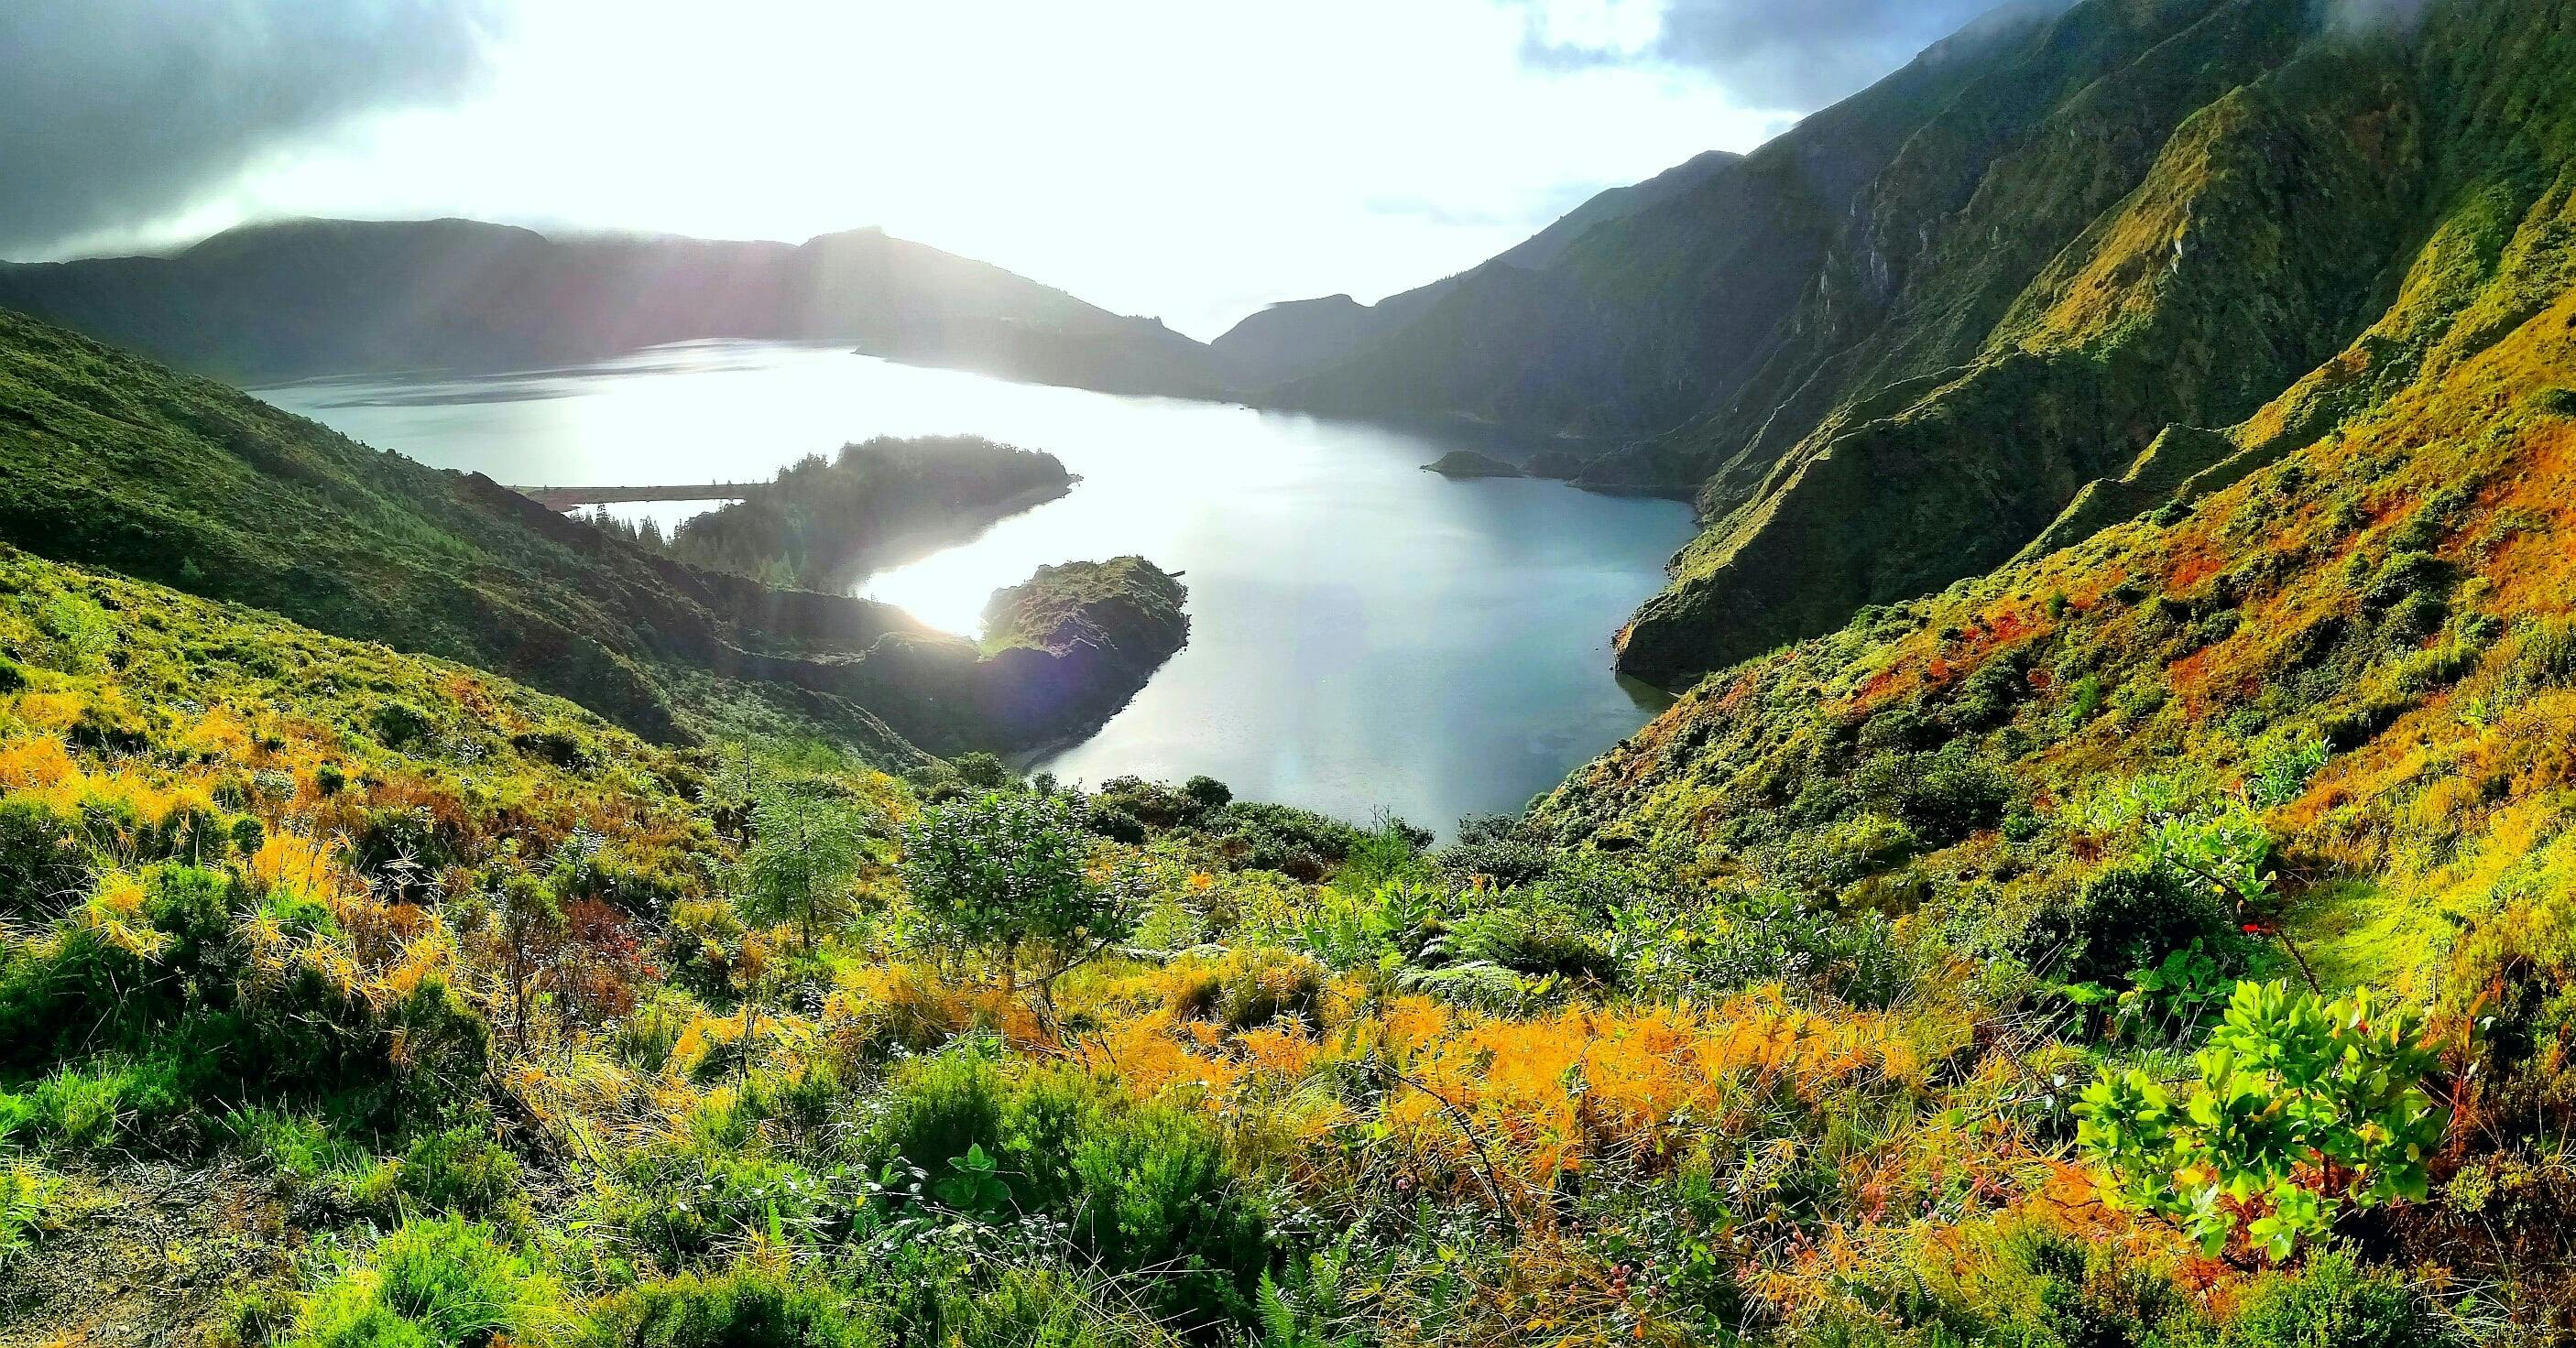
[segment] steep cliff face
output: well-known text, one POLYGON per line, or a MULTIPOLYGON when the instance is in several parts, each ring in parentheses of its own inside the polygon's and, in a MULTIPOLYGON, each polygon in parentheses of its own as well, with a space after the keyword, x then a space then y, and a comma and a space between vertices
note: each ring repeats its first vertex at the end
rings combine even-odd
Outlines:
MULTIPOLYGON (((1726 667, 1640 733, 1576 774, 1535 812, 1562 839, 1670 848, 1715 873, 1833 888, 1849 868, 1881 874, 1843 895, 1845 905, 1908 907, 1928 892, 1983 912, 2088 860, 2021 841, 2084 822, 2105 784, 2173 772, 2221 784, 2256 781, 2280 744, 2314 745, 2312 766, 2262 797, 2315 959, 2402 985, 2416 959, 2492 916, 2549 863, 2570 780, 2566 728, 2576 713, 2576 539, 2565 484, 2576 455, 2576 173, 2531 155, 2576 121, 2526 100, 2495 99, 2534 114, 2477 178, 2467 217, 2447 215, 2407 274, 2401 298, 2342 353, 2224 433, 2179 427, 2096 492, 2170 484, 2154 510, 2123 518, 1944 589, 1860 610, 1845 624, 1726 667), (1893 861, 1853 862, 1852 841, 1891 819, 1906 829, 1893 861)), ((1804 489, 1765 497, 1778 516, 1751 537, 1805 529, 1812 549, 1837 547, 1799 507, 1804 489)))
POLYGON ((1641 611, 1622 641, 1622 668, 1669 685, 1836 624, 1860 605, 1915 595, 2156 503, 2225 462, 2237 476, 2298 446, 2386 392, 2385 364, 2423 324, 2382 320, 2435 275, 2470 267, 2567 161, 2550 131, 2568 99, 2566 8, 2495 0, 2438 0, 2399 11, 2288 0, 2087 0, 2004 11, 1673 200, 1588 231, 1546 267, 1471 277, 1410 327, 1281 396, 1336 410, 1467 417, 1606 444, 1575 475, 1583 484, 1695 496, 1711 527, 1677 562, 1673 588, 1641 611), (2227 428, 2228 447, 2186 437, 2148 454, 2170 427, 2227 428), (2245 426, 2287 387, 2315 387, 2245 426))
MULTIPOLYGON (((1833 625, 1857 606, 1919 594, 2010 559, 2050 525, 2091 481, 2120 478, 2172 423, 2229 426, 2350 341, 2381 297, 2423 164, 2413 91, 2384 51, 2316 51, 2207 105, 2176 130, 2140 185, 2049 260, 1963 362, 1847 395, 1744 490, 1735 476, 1767 461, 1760 433, 1722 465, 1700 495, 1718 523, 1680 558, 1674 589, 1641 612, 1623 649, 1627 668, 1673 682, 1833 625)), ((1903 366, 1902 339, 1927 340, 1920 326, 1888 328, 1873 344, 1884 376, 1903 366)), ((1715 419, 1677 437, 1684 445, 1723 445, 1727 426, 1715 419)))

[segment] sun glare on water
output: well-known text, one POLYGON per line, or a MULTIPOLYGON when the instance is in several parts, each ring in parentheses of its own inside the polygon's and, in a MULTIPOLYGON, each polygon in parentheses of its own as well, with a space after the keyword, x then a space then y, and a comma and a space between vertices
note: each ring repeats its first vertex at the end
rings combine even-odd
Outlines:
POLYGON ((980 638, 984 629, 983 611, 997 587, 988 566, 966 549, 941 554, 872 577, 859 589, 862 597, 893 604, 932 627, 971 638, 980 638))

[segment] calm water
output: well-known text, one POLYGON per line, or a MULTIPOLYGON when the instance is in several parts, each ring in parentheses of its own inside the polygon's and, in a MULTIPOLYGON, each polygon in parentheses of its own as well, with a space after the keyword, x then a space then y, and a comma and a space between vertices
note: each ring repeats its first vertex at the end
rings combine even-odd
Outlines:
MULTIPOLYGON (((1072 780, 1212 774, 1247 797, 1283 801, 1363 820, 1382 808, 1443 831, 1463 814, 1513 809, 1646 720, 1663 700, 1610 672, 1609 634, 1662 581, 1661 563, 1692 529, 1680 503, 1598 496, 1536 481, 1451 482, 1419 469, 1451 446, 1413 432, 1207 404, 1037 387, 881 362, 833 349, 746 343, 690 343, 588 367, 486 379, 311 382, 262 390, 262 397, 381 447, 518 485, 604 485, 758 479, 800 456, 871 436, 969 432, 1054 453, 1084 479, 1070 496, 998 525, 977 540, 874 578, 862 588, 937 625, 972 634, 986 596, 1046 563, 1137 553, 1185 574, 1194 626, 1190 643, 1098 736, 1031 764, 1072 780)), ((649 507, 668 522, 700 507, 649 507)))

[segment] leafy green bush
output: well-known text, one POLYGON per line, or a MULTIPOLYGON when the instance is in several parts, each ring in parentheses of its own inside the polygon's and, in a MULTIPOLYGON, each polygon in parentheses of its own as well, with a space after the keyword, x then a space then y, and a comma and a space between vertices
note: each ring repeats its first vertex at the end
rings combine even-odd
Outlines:
MULTIPOLYGON (((1450 934, 1439 944, 1442 953, 1469 960, 1483 960, 1525 974, 1607 982, 1616 975, 1618 964, 1597 927, 1562 898, 1541 887, 1504 890, 1452 921, 1450 934)), ((1431 962, 1435 951, 1427 946, 1418 957, 1431 962)))
POLYGON ((2207 887, 2166 868, 2134 862, 2100 872, 2086 881, 2072 901, 2046 907, 2016 943, 2023 960, 2036 968, 2061 973, 2068 981, 2082 983, 2128 979, 2135 971, 2158 968, 2175 953, 2197 950, 2219 960, 2230 972, 2244 968, 2247 946, 2231 908, 2207 887))
POLYGON ((686 1274, 637 1286, 606 1299, 593 1313, 575 1342, 595 1348, 865 1348, 882 1340, 863 1323, 848 1316, 830 1290, 799 1283, 772 1269, 743 1265, 706 1279, 686 1274))
POLYGON ((51 918, 67 908, 87 884, 90 860, 79 842, 76 826, 33 798, 13 797, 0 802, 0 916, 21 920, 51 918))
POLYGON ((376 739, 388 749, 400 750, 413 746, 426 737, 433 725, 431 715, 416 704, 395 698, 380 704, 371 715, 370 726, 376 739))
POLYGON ((1484 875, 1506 887, 1527 885, 1545 876, 1555 862, 1554 852, 1540 832, 1520 816, 1508 815, 1471 816, 1460 821, 1455 841, 1436 855, 1440 867, 1460 875, 1484 875))
POLYGON ((796 923, 807 949, 813 949, 822 930, 847 920, 850 912, 851 884, 865 855, 870 823, 845 791, 817 779, 766 780, 756 789, 750 812, 752 841, 744 860, 744 886, 736 905, 754 925, 796 923))
POLYGON ((2309 1348, 2328 1344, 2336 1348, 2465 1348, 2469 1338, 2391 1269, 2364 1269, 2348 1251, 2322 1250, 2301 1269, 2272 1275, 2248 1296, 2223 1337, 2224 1348, 2309 1348))
POLYGON ((1232 802, 1235 794, 1227 784, 1210 776, 1202 774, 1192 776, 1183 783, 1182 792, 1198 803, 1204 811, 1220 809, 1232 802))
POLYGON ((1903 821, 1930 843, 1947 844, 1998 824, 2019 790, 2006 770, 1965 741, 1955 741, 1929 754, 1883 754, 1867 759, 1853 777, 1853 787, 1870 808, 1903 821))
POLYGON ((1282 805, 1236 801, 1216 812, 1207 823, 1231 865, 1239 869, 1273 870, 1308 883, 1320 881, 1361 843, 1363 834, 1352 825, 1309 811, 1282 805))
POLYGON ((2447 594, 2457 575, 2455 568, 2425 551, 2400 550, 2391 554, 2370 579, 2362 594, 2364 606, 2373 611, 2387 611, 2411 598, 2422 597, 2438 599, 2447 594))
POLYGON ((1133 920, 1113 889, 1093 884, 1086 873, 1087 844, 1073 804, 1055 797, 990 793, 926 809, 903 831, 901 873, 918 909, 938 941, 958 948, 999 948, 1007 970, 1024 944, 1062 955, 1091 943, 1118 939, 1133 920))
POLYGON ((1187 1331, 1249 1321, 1256 1282, 1269 1263, 1268 1223, 1228 1167, 1223 1138, 1201 1113, 1180 1105, 1130 1103, 1075 1069, 1040 1070, 1017 1082, 1003 1078, 993 1064, 973 1052, 950 1052, 906 1068, 861 1150, 876 1165, 905 1162, 923 1172, 926 1195, 989 1221, 1039 1212, 1061 1221, 1075 1261, 1137 1278, 1140 1304, 1166 1323, 1187 1331))
POLYGON ((489 1228, 450 1218, 408 1222, 381 1241, 367 1257, 348 1266, 310 1302, 297 1322, 291 1348, 480 1348, 502 1334, 523 1342, 543 1342, 561 1316, 559 1289, 527 1257, 499 1242, 489 1228))
POLYGON ((2242 1231, 2257 1250, 2277 1262, 2328 1231, 2339 1212, 2427 1195, 2427 1165, 2448 1120, 2422 1088, 2438 1054, 2422 1042, 2423 1024, 2413 1013, 2381 1006, 2367 990, 2330 1003, 2281 983, 2240 983, 2222 1022, 2195 1060, 2199 1079, 2183 1099, 2142 1071, 2106 1072, 2083 1094, 2078 1145, 2107 1176, 2106 1200, 2177 1218, 2215 1257, 2242 1231))

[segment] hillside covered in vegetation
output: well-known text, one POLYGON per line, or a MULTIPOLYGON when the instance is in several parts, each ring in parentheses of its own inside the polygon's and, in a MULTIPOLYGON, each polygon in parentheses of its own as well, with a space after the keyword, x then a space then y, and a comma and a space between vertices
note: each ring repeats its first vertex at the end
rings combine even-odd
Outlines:
POLYGON ((1410 325, 1279 395, 1319 409, 1453 416, 1593 440, 1577 481, 1695 497, 1710 526, 1622 637, 1622 670, 1678 690, 1708 671, 1838 626, 1859 605, 1899 601, 2002 564, 2042 537, 2079 496, 2092 528, 2151 509, 2209 469, 2226 476, 2309 442, 2437 348, 2486 287, 2518 271, 2515 243, 2553 215, 2575 152, 2568 18, 2558 4, 2463 0, 2391 5, 2280 0, 2091 0, 2010 7, 1672 200, 1586 231, 1545 268, 1481 270, 1410 325), (2289 421, 2255 416, 2287 391, 2323 380, 2289 421))
MULTIPOLYGON (((971 640, 933 631, 890 605, 770 585, 677 562, 635 542, 561 516, 478 475, 439 471, 369 447, 231 390, 0 310, 0 538, 59 560, 102 566, 202 595, 268 609, 319 629, 511 673, 657 740, 740 733, 829 736, 892 766, 931 752, 1018 748, 1069 733, 1074 724, 1001 724, 985 717, 989 705, 1034 705, 1028 678, 1051 687, 1065 676, 1049 662, 992 662, 971 640)), ((1122 702, 1143 680, 1109 691, 1122 702)))
MULTIPOLYGON (((1656 720, 1517 815, 1461 820, 1446 844, 1399 818, 1359 825, 1234 796, 1225 783, 1024 779, 952 727, 1008 723, 987 695, 1085 664, 1147 670, 1187 634, 1181 579, 1136 558, 1051 568, 993 601, 983 647, 898 626, 874 607, 712 573, 24 319, 0 319, 0 1343, 214 1343, 249 1348, 924 1348, 1736 1344, 1784 1348, 2415 1348, 2562 1344, 2576 1327, 2576 537, 2576 176, 2559 156, 2576 19, 2561 6, 2430 0, 2416 28, 2320 36, 2265 0, 2087 0, 2050 25, 1987 27, 1891 87, 1948 90, 1893 164, 1951 137, 2056 175, 1987 177, 1955 207, 2046 232, 2053 184, 2091 201, 2083 267, 1952 299, 2023 334, 1772 480, 1764 520, 1857 461, 1919 527, 1991 523, 2004 458, 2050 461, 2079 432, 2121 442, 2013 544, 1726 662, 1656 720), (2097 395, 2164 379, 2225 412, 2176 421, 2097 395), (2356 298, 2346 333, 2301 295, 2356 298)), ((1920 541, 1853 500, 1850 537, 1920 541)))

